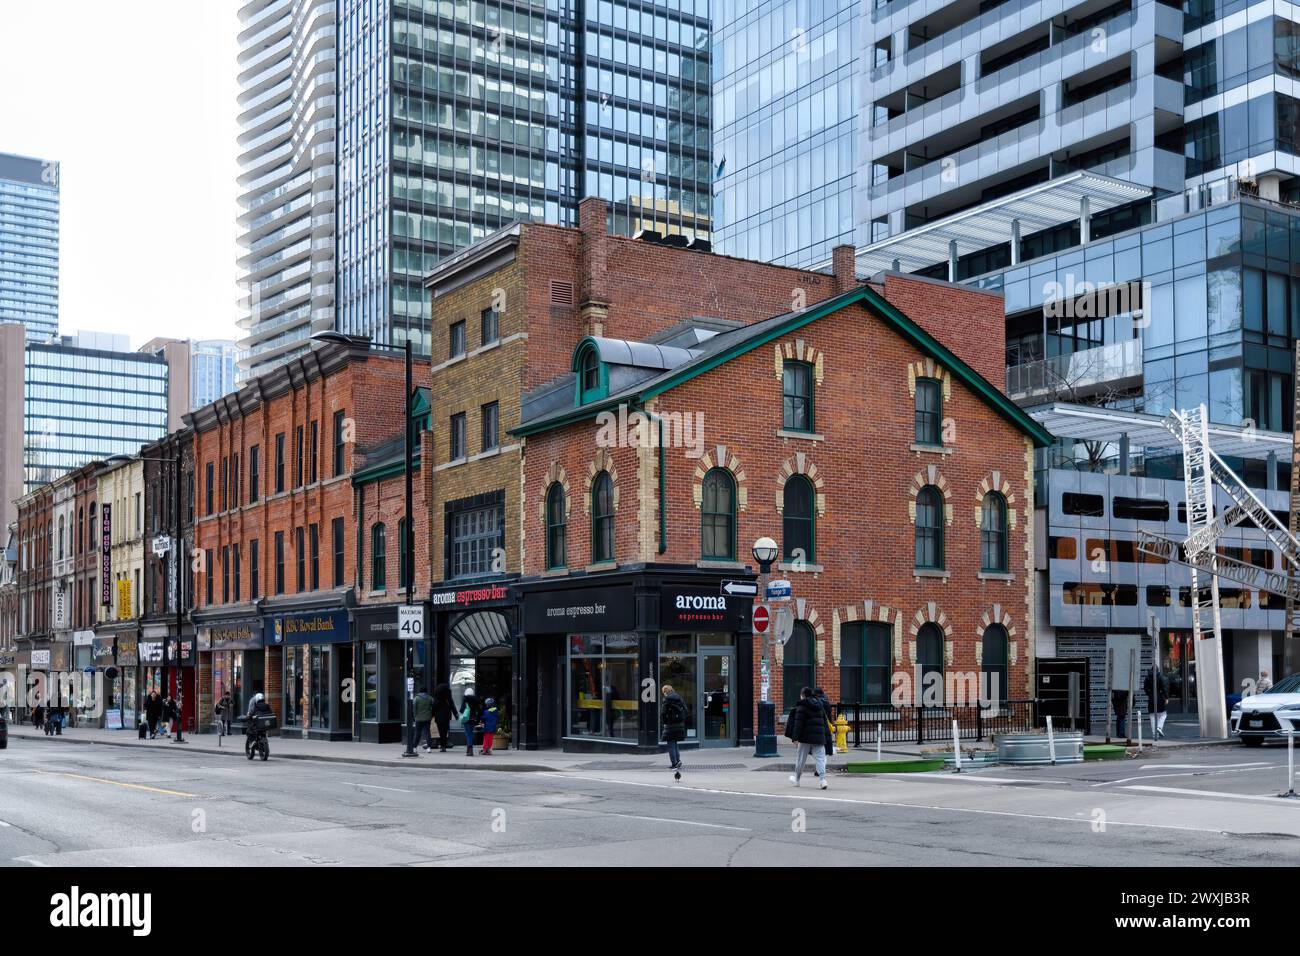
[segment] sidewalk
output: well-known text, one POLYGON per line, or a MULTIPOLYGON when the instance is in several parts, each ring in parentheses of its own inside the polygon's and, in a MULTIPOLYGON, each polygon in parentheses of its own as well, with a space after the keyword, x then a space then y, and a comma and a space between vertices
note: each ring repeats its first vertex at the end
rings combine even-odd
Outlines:
MULTIPOLYGON (((515 772, 570 772, 624 770, 667 771, 665 754, 580 754, 551 750, 538 751, 496 750, 489 756, 467 757, 461 748, 444 753, 420 751, 418 758, 401 758, 402 745, 355 742, 333 742, 272 737, 270 742, 272 758, 317 761, 423 769, 464 769, 515 772)), ((9 724, 10 745, 21 747, 23 740, 55 741, 72 745, 92 745, 129 748, 144 748, 178 754, 193 753, 218 754, 244 760, 242 735, 219 738, 214 734, 188 735, 182 745, 165 738, 141 740, 131 731, 69 728, 62 736, 49 737, 27 725, 9 724)), ((752 747, 682 750, 682 758, 688 769, 791 772, 795 746, 779 737, 777 758, 756 758, 752 747)), ((945 750, 945 743, 936 741, 919 746, 913 743, 886 743, 881 750, 883 758, 913 757, 945 750)), ((1144 756, 1170 749, 1210 745, 1237 744, 1235 740, 1224 741, 1193 737, 1164 739, 1152 750, 1148 740, 1144 756)), ((875 760, 875 745, 840 752, 827 759, 829 768, 836 771, 848 762, 875 760)), ((963 749, 993 750, 992 741, 963 741, 963 749)), ((1104 737, 1089 736, 1086 743, 1103 743, 1104 737)))

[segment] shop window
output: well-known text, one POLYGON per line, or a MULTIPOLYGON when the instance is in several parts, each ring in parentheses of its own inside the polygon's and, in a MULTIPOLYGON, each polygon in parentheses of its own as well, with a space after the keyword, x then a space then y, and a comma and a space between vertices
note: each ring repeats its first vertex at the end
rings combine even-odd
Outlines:
POLYGON ((637 741, 639 730, 638 638, 634 633, 570 635, 569 642, 568 732, 570 736, 637 741))
POLYGON ((1007 506, 1005 498, 1000 493, 990 491, 983 498, 981 513, 981 570, 988 572, 1004 573, 1008 570, 1007 525, 1007 506))
POLYGON ((921 674, 921 684, 917 691, 921 704, 925 706, 942 706, 944 702, 944 634, 934 623, 927 623, 919 630, 917 638, 917 659, 921 674))
POLYGON ((927 485, 917 494, 915 530, 915 567, 919 569, 941 570, 944 565, 943 516, 944 510, 942 495, 934 485, 927 485))
POLYGON ((371 560, 372 564, 371 583, 371 590, 375 592, 386 588, 386 534, 385 525, 381 522, 372 526, 371 533, 371 560))
POLYGON ((366 721, 376 721, 378 717, 378 699, 379 695, 378 682, 378 653, 379 641, 366 641, 362 653, 362 711, 361 720, 366 721))
POLYGON ((687 709, 686 736, 689 741, 697 737, 696 712, 697 708, 698 674, 697 635, 690 633, 661 634, 659 651, 660 673, 660 685, 669 684, 682 699, 687 709))
POLYGON ((1062 510, 1064 514, 1073 516, 1104 517, 1104 498, 1099 495, 1074 493, 1067 492, 1062 494, 1062 510))
POLYGON ((789 713, 798 702, 802 687, 815 687, 815 639, 812 627, 805 621, 799 620, 794 623, 791 635, 784 648, 782 677, 783 681, 783 700, 785 712, 789 713))
POLYGON ((809 432, 814 430, 813 366, 803 362, 786 361, 783 365, 782 381, 783 385, 783 426, 786 430, 809 432))
POLYGON ((291 647, 285 649, 284 661, 283 692, 284 724, 285 728, 301 726, 303 715, 304 699, 304 661, 305 647, 291 647))
POLYGON ((592 563, 597 563, 614 560, 614 513, 612 479, 607 471, 600 471, 594 479, 592 486, 592 563))
POLYGON ((330 673, 331 648, 327 645, 309 645, 310 669, 310 727, 318 729, 327 729, 330 725, 331 678, 330 673))
POLYGON ((547 551, 546 558, 548 570, 566 567, 566 530, 567 524, 564 488, 560 482, 553 482, 547 493, 546 506, 547 551))
POLYGON ((729 560, 735 557, 735 481, 728 470, 715 467, 705 475, 702 490, 702 558, 729 560))
POLYGON ((919 444, 937 446, 942 444, 941 430, 942 402, 941 381, 931 378, 917 378, 916 383, 915 428, 915 441, 919 444))
POLYGON ((840 688, 840 702, 886 706, 890 704, 892 663, 891 656, 891 629, 889 625, 877 622, 843 624, 841 628, 840 688))
POLYGON ((783 489, 783 532, 785 561, 803 560, 811 563, 815 557, 815 526, 814 507, 815 495, 813 483, 805 475, 795 474, 787 481, 783 489))
POLYGON ((980 702, 999 707, 1008 699, 1009 677, 1009 639, 1006 631, 1001 625, 991 624, 985 629, 982 639, 981 659, 982 683, 980 690, 980 702))

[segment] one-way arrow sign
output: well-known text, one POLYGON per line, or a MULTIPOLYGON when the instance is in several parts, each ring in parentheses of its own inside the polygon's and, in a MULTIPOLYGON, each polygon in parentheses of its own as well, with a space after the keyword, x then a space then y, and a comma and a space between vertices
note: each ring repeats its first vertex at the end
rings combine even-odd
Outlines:
POLYGON ((756 596, 757 592, 757 586, 755 582, 748 582, 727 580, 722 582, 721 587, 721 593, 730 596, 756 596))

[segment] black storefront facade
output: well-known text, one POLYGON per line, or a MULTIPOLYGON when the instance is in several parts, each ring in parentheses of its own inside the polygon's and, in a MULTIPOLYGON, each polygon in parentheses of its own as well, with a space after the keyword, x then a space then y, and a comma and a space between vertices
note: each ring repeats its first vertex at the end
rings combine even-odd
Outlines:
POLYGON ((464 729, 459 720, 465 693, 472 689, 480 701, 491 697, 497 702, 500 714, 496 749, 506 749, 516 737, 516 652, 519 611, 518 598, 512 587, 518 578, 502 578, 456 585, 435 584, 430 594, 430 630, 434 637, 431 652, 437 665, 429 679, 430 689, 445 682, 451 691, 454 712, 450 727, 451 740, 459 745, 464 745, 464 729))
POLYGON ((606 572, 522 580, 512 588, 520 609, 520 627, 512 637, 516 743, 522 749, 561 748, 567 752, 652 753, 662 749, 659 719, 659 687, 669 682, 685 701, 689 712, 685 747, 730 747, 752 745, 754 738, 752 596, 732 597, 723 591, 724 581, 753 582, 753 573, 743 569, 720 572, 687 567, 640 566, 606 572))
MULTIPOLYGON (((406 642, 400 638, 397 604, 359 605, 351 610, 357 667, 354 730, 355 738, 365 742, 394 743, 404 741, 405 662, 406 642)), ((432 675, 428 666, 432 640, 413 641, 415 689, 432 689, 432 675)))

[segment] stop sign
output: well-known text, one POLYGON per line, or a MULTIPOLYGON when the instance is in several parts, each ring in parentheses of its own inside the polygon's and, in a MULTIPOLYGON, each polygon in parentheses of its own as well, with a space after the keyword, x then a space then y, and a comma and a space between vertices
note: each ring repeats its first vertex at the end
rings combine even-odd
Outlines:
POLYGON ((752 622, 753 632, 761 634, 766 633, 769 627, 770 621, 770 613, 767 605, 760 605, 754 610, 752 622))

